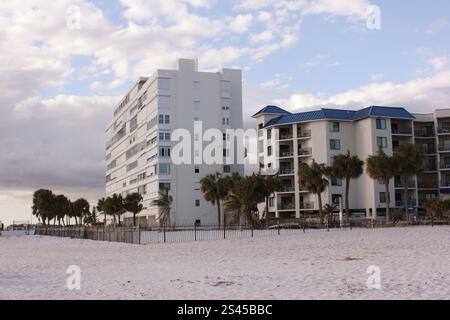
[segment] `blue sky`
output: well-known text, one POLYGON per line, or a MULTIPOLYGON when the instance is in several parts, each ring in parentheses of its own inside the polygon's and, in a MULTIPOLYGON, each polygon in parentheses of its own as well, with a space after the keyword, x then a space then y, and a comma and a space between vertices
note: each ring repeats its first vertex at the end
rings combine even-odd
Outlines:
POLYGON ((177 57, 198 57, 201 70, 215 70, 222 67, 238 67, 244 71, 244 118, 247 128, 254 125, 250 116, 266 104, 277 104, 292 111, 299 111, 322 107, 359 108, 373 104, 386 105, 402 105, 415 112, 430 112, 435 108, 450 108, 450 2, 442 0, 427 1, 327 0, 238 0, 230 1, 208 0, 59 0, 33 0, 19 1, 5 0, 0 3, 0 103, 0 142, 5 149, 0 155, 0 220, 7 221, 14 217, 28 217, 31 193, 36 188, 45 187, 74 196, 89 194, 89 200, 93 201, 103 193, 104 169, 104 128, 112 116, 112 109, 135 80, 141 76, 149 76, 155 69, 172 66, 177 57), (381 14, 381 30, 367 29, 367 8, 379 6, 381 14), (68 28, 73 18, 80 23, 80 28, 68 28), (80 14, 73 14, 74 7, 80 14))

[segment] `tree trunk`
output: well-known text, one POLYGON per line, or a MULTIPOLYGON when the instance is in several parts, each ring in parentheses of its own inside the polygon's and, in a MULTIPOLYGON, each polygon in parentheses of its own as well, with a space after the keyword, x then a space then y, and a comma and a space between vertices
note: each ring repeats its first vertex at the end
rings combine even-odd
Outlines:
POLYGON ((404 184, 405 182, 404 192, 405 200, 404 198, 405 211, 406 217, 409 222, 409 199, 408 184, 405 176, 404 184))
POLYGON ((386 199, 387 203, 386 206, 386 222, 389 222, 390 220, 390 193, 389 180, 387 180, 386 182, 385 180, 385 185, 386 199))
MULTIPOLYGON (((219 227, 222 223, 221 214, 220 202, 220 199, 216 199, 217 209, 218 217, 218 221, 219 227)), ((225 221, 224 222, 225 224, 225 221)))
POLYGON ((133 226, 136 227, 136 213, 133 213, 133 226))
POLYGON ((318 194, 319 211, 320 222, 322 226, 323 224, 323 210, 322 203, 321 194, 318 194))
POLYGON ((346 192, 345 199, 345 209, 347 218, 347 222, 349 222, 350 218, 349 200, 350 178, 347 178, 346 181, 346 185, 345 194, 346 192))
POLYGON ((266 201, 265 206, 266 214, 265 212, 266 216, 266 227, 269 227, 269 197, 266 197, 266 201))

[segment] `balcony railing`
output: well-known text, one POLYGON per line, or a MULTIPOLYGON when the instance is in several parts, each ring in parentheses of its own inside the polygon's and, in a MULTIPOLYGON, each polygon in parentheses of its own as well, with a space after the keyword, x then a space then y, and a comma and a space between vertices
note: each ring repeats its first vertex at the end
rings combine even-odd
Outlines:
POLYGON ((294 174, 294 170, 291 168, 281 168, 279 171, 279 172, 281 175, 285 175, 294 174))
POLYGON ((280 133, 280 140, 286 140, 293 139, 293 135, 289 133, 290 134, 285 133, 285 134, 280 133))
POLYGON ((450 187, 450 181, 444 180, 442 180, 441 183, 441 187, 450 187))
POLYGON ((445 144, 443 145, 439 145, 439 151, 450 151, 450 144, 445 144))
POLYGON ((296 189, 292 186, 288 185, 284 186, 283 186, 280 191, 281 192, 294 192, 295 190, 296 189))
POLYGON ((408 127, 393 127, 391 131, 392 131, 392 134, 408 135, 412 135, 412 128, 408 127))
POLYGON ((312 135, 312 131, 310 130, 304 130, 302 131, 298 131, 298 138, 310 138, 312 135))
POLYGON ((440 168, 441 170, 450 169, 450 163, 444 163, 446 162, 440 164, 440 168))
POLYGON ((298 151, 299 156, 307 156, 312 155, 312 148, 303 148, 299 149, 299 153, 298 151))
POLYGON ((300 209, 305 210, 310 210, 314 209, 314 202, 301 202, 300 205, 300 209))
POLYGON ((412 188, 412 189, 416 188, 416 184, 415 181, 411 181, 406 184, 405 183, 401 181, 395 181, 395 188, 405 188, 405 185, 407 185, 408 188, 412 188))
POLYGON ((438 188, 438 182, 436 181, 423 181, 418 183, 418 188, 421 189, 431 189, 438 188))
POLYGON ((435 136, 435 134, 434 130, 424 129, 416 129, 415 132, 415 136, 418 137, 425 138, 429 137, 431 138, 435 136))
POLYGON ((436 154, 437 150, 436 147, 432 146, 429 146, 425 147, 418 147, 417 150, 423 154, 436 154))
POLYGON ((439 127, 437 131, 439 135, 440 134, 450 134, 450 127, 446 126, 442 126, 444 127, 439 127))
MULTIPOLYGON (((418 202, 414 199, 412 199, 408 201, 408 207, 415 207, 417 203, 418 202)), ((400 201, 398 199, 395 203, 396 207, 405 207, 405 205, 404 201, 400 201)))
POLYGON ((293 155, 294 155, 292 151, 281 151, 280 153, 280 157, 282 158, 289 157, 293 157, 293 155))
POLYGON ((295 210, 295 204, 293 203, 280 203, 278 207, 279 210, 295 210))

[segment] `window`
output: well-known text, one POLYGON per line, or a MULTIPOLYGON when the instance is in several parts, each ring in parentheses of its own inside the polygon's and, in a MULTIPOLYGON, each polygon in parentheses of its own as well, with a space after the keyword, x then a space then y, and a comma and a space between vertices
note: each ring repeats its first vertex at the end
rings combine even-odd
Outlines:
POLYGON ((171 141, 171 134, 170 132, 166 132, 162 131, 164 132, 159 132, 159 140, 162 141, 171 141))
POLYGON ((160 183, 159 186, 159 190, 165 190, 170 191, 171 189, 171 184, 169 183, 160 183))
POLYGON ((269 146, 267 151, 268 155, 268 156, 272 156, 272 146, 269 146))
POLYGON ((136 115, 135 117, 130 120, 130 133, 136 130, 138 126, 138 120, 136 115))
POLYGON ((193 84, 193 89, 197 90, 200 89, 200 82, 198 81, 194 81, 193 84))
POLYGON ((332 203, 335 205, 340 205, 342 196, 341 194, 333 194, 332 197, 332 203))
POLYGON ((230 118, 226 117, 224 117, 223 120, 223 125, 230 125, 230 118))
POLYGON ((163 163, 159 164, 159 174, 162 175, 169 175, 170 173, 170 164, 166 164, 163 163))
POLYGON ((341 149, 340 140, 338 139, 331 139, 330 142, 330 149, 333 150, 339 150, 341 149))
POLYGON ((199 109, 200 111, 200 101, 195 101, 194 100, 193 105, 194 110, 198 111, 199 109))
POLYGON ((138 193, 142 195, 145 195, 147 193, 147 189, 146 187, 148 186, 144 185, 139 187, 138 188, 138 193))
POLYGON ((380 192, 379 197, 379 199, 380 203, 386 203, 387 201, 386 192, 380 192))
POLYGON ((194 168, 196 174, 199 174, 200 173, 200 169, 199 166, 195 166, 195 170, 194 168))
POLYGON ((388 146, 388 144, 387 137, 377 137, 377 143, 378 147, 385 148, 389 147, 388 146))
POLYGON ((269 200, 269 207, 274 207, 274 202, 275 198, 274 197, 270 197, 269 200))
POLYGON ((159 150, 159 157, 170 157, 170 147, 160 147, 159 150))
POLYGON ((224 165, 223 169, 224 173, 231 173, 231 166, 229 165, 224 165))
POLYGON ((196 207, 200 207, 200 200, 195 200, 195 205, 196 207))
POLYGON ((270 140, 272 136, 272 131, 273 130, 269 129, 267 131, 267 139, 270 140))
POLYGON ((386 119, 376 119, 376 129, 381 130, 386 130, 387 128, 386 119))
POLYGON ((227 93, 231 92, 231 82, 229 81, 222 81, 222 90, 223 92, 227 92, 227 93))
POLYGON ((134 169, 138 166, 138 162, 136 161, 128 165, 127 166, 127 172, 128 172, 134 169))
POLYGON ((338 122, 329 122, 329 132, 333 132, 336 133, 340 132, 340 123, 338 122))
POLYGON ((170 96, 159 96, 158 99, 158 107, 161 108, 170 108, 171 106, 171 100, 170 96))
POLYGON ((222 98, 222 110, 230 110, 231 108, 231 99, 226 98, 222 98))
POLYGON ((159 78, 158 81, 158 89, 162 89, 169 90, 170 88, 170 79, 166 78, 159 78))
POLYGON ((337 178, 333 176, 332 176, 330 180, 331 180, 331 185, 333 186, 342 187, 343 183, 342 185, 342 180, 337 178))
POLYGON ((168 115, 159 115, 158 118, 158 123, 161 124, 170 124, 170 116, 168 115))

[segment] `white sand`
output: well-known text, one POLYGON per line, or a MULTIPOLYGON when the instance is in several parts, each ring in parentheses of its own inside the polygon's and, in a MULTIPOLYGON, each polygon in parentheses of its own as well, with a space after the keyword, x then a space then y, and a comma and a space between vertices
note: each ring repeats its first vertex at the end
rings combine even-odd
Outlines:
POLYGON ((450 299, 450 227, 418 227, 417 228, 343 231, 310 231, 293 235, 252 239, 141 246, 78 240, 38 237, 0 238, 0 299, 450 299), (82 278, 81 291, 68 291, 66 287, 66 269, 71 265, 81 266, 82 278), (368 276, 367 269, 371 264, 381 267, 381 290, 368 290, 366 283, 368 276), (358 260, 345 261, 347 256, 358 260))

